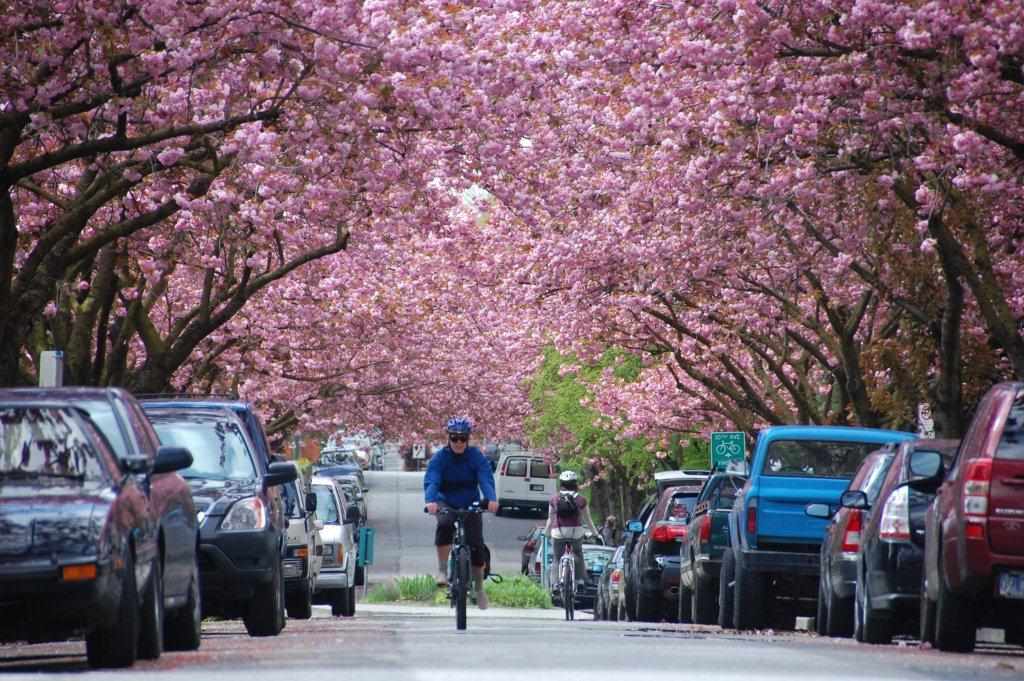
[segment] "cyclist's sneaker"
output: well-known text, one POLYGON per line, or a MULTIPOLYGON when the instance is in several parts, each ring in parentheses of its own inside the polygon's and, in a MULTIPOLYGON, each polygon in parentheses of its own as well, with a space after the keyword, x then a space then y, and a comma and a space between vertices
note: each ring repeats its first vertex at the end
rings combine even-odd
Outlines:
POLYGON ((444 587, 448 586, 448 581, 445 572, 438 572, 437 574, 436 583, 438 587, 444 587))
POLYGON ((480 610, 486 610, 489 604, 487 595, 485 591, 482 589, 476 592, 476 599, 477 605, 480 610))

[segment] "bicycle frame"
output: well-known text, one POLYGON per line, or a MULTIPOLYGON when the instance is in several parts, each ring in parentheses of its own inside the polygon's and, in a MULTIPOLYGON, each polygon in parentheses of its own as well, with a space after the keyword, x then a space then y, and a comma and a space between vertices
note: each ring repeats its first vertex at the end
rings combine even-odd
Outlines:
POLYGON ((559 561, 559 577, 561 584, 561 597, 565 611, 567 620, 574 620, 574 614, 576 590, 575 559, 575 555, 572 544, 567 543, 564 548, 563 553, 559 561))
POLYGON ((470 568, 470 548, 466 542, 464 522, 464 518, 470 514, 478 514, 484 511, 475 505, 468 509, 459 509, 443 508, 438 510, 438 514, 452 514, 454 518, 454 532, 453 541, 448 559, 448 599, 456 610, 456 628, 463 631, 466 627, 466 612, 469 589, 469 583, 471 579, 470 568))

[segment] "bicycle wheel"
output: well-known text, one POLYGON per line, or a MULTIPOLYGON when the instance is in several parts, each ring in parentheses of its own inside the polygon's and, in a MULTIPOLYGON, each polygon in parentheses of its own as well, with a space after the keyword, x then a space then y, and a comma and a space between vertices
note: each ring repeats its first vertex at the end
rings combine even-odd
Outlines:
POLYGON ((575 586, 572 571, 572 567, 568 561, 564 561, 562 566, 561 585, 561 592, 565 613, 566 620, 570 621, 574 619, 575 586))
POLYGON ((457 573, 455 590, 456 608, 456 624, 458 630, 465 630, 467 625, 467 600, 470 575, 469 558, 468 551, 463 547, 459 547, 459 551, 456 561, 457 573))

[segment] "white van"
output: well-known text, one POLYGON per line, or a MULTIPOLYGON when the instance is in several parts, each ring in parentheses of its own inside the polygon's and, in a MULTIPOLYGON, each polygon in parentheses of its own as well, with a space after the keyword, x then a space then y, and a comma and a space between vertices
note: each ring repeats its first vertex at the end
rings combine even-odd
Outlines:
POLYGON ((504 510, 535 511, 547 516, 549 500, 556 492, 556 477, 554 466, 546 461, 544 457, 525 450, 503 453, 498 464, 495 479, 499 516, 504 510))

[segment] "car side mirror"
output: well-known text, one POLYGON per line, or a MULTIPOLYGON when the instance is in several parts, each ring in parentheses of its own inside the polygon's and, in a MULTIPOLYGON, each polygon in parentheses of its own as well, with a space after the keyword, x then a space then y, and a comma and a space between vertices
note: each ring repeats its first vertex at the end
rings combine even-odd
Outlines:
POLYGON ((630 520, 627 524, 627 530, 632 533, 638 534, 643 532, 643 524, 641 521, 633 519, 635 520, 630 520))
POLYGON ((840 496, 840 505, 845 508, 864 510, 869 509, 870 505, 866 493, 860 490, 848 490, 840 496))
POLYGON ((311 514, 315 512, 317 508, 317 495, 312 492, 307 492, 305 498, 305 504, 307 512, 311 514))
POLYGON ((292 463, 284 462, 274 462, 269 465, 268 472, 264 477, 263 481, 264 487, 279 486, 297 479, 298 475, 298 471, 292 463))
POLYGON ((913 490, 929 494, 933 494, 942 483, 945 476, 945 467, 941 456, 938 452, 921 450, 923 451, 914 451, 911 455, 909 462, 910 479, 907 484, 913 490))
POLYGON ((828 504, 820 503, 810 503, 805 508, 805 514, 810 517, 825 519, 830 519, 833 515, 830 507, 828 504))
POLYGON ((134 474, 148 474, 154 471, 154 461, 144 455, 131 455, 120 459, 122 467, 127 473, 134 474))
POLYGON ((169 446, 161 446, 158 450, 156 458, 152 470, 153 474, 158 474, 181 470, 190 467, 193 463, 193 457, 188 449, 183 447, 169 446))
POLYGON ((357 523, 360 518, 360 512, 357 506, 350 506, 346 509, 345 522, 348 523, 357 523))

